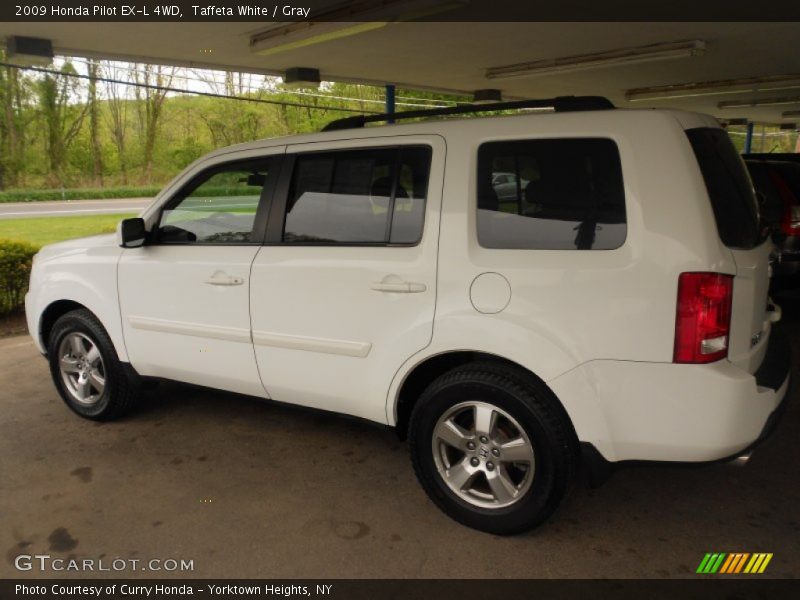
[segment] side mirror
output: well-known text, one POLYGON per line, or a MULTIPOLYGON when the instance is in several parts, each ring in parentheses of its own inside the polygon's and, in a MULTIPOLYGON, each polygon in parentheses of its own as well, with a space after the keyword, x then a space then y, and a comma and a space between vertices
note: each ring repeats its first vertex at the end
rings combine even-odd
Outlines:
POLYGON ((120 236, 121 240, 120 245, 125 248, 132 248, 141 247, 145 242, 147 233, 144 220, 141 218, 129 218, 121 221, 120 226, 120 236))

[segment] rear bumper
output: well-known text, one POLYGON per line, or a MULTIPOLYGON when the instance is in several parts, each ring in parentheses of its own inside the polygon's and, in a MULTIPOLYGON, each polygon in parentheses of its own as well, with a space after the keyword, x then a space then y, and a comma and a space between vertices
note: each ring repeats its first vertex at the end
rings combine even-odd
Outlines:
POLYGON ((779 327, 773 327, 764 359, 756 374, 747 373, 725 360, 707 365, 690 365, 612 361, 593 361, 549 383, 570 414, 586 455, 596 455, 586 460, 591 464, 601 462, 617 465, 642 462, 703 463, 735 458, 764 440, 776 426, 788 396, 791 359, 788 340, 779 327))
POLYGON ((617 470, 621 468, 640 466, 671 466, 700 467, 715 464, 732 462, 741 457, 748 457, 760 445, 772 436, 785 412, 789 396, 790 383, 787 379, 787 392, 776 409, 769 416, 758 438, 746 448, 729 456, 714 460, 695 462, 658 461, 642 460, 627 460, 616 462, 611 462, 605 459, 590 442, 580 442, 582 464, 587 470, 589 483, 593 488, 602 484, 617 470))

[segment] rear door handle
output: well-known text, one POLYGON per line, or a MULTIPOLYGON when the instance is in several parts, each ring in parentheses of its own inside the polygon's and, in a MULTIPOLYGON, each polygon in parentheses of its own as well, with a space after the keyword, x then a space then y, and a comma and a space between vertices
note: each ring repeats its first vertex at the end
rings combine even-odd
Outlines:
POLYGON ((427 288, 425 284, 409 282, 377 282, 372 284, 371 289, 377 291, 383 292, 404 293, 418 293, 426 291, 427 288))
POLYGON ((221 271, 217 271, 210 277, 203 282, 207 284, 219 286, 236 286, 244 284, 244 278, 231 276, 221 271))

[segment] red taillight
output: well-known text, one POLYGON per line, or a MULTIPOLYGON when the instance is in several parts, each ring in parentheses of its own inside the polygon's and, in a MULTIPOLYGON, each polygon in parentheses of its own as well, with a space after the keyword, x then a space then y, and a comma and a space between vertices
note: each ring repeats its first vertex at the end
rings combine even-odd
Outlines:
POLYGON ((787 235, 792 236, 800 235, 800 205, 786 206, 781 223, 781 231, 787 235))
POLYGON ((714 273, 688 272, 680 274, 679 281, 675 334, 674 363, 710 363, 727 357, 731 313, 733 276, 714 273))

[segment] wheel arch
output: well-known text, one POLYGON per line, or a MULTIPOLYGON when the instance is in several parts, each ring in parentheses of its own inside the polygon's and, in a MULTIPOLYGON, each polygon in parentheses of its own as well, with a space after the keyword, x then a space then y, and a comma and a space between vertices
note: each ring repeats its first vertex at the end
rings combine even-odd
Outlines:
POLYGON ((406 439, 410 417, 416 402, 426 387, 441 375, 455 368, 466 364, 480 362, 492 362, 512 368, 535 381, 548 390, 554 399, 557 407, 575 431, 574 423, 564 404, 542 378, 528 368, 518 362, 500 355, 478 350, 454 350, 439 353, 425 357, 409 369, 397 387, 397 391, 393 398, 393 413, 396 432, 401 439, 406 439))
POLYGON ((62 298, 48 303, 41 312, 38 321, 38 334, 40 343, 46 354, 50 334, 55 323, 62 316, 75 310, 86 310, 92 314, 104 328, 109 336, 120 360, 126 363, 127 357, 122 340, 110 319, 110 315, 97 310, 92 304, 84 299, 62 298))
POLYGON ((71 300, 57 300, 46 306, 40 317, 38 331, 42 345, 46 350, 48 346, 50 334, 55 323, 61 316, 75 310, 90 310, 81 303, 71 300))

